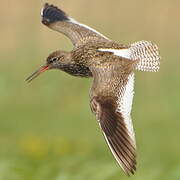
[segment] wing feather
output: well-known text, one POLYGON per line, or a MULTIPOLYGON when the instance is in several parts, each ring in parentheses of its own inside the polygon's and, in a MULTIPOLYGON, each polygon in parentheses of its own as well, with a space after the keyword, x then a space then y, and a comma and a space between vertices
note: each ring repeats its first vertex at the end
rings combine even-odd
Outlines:
POLYGON ((99 40, 106 41, 110 41, 108 38, 103 35, 92 28, 78 22, 72 18, 70 17, 63 11, 57 7, 53 5, 49 5, 47 2, 42 9, 41 11, 42 21, 43 24, 54 30, 62 33, 69 37, 73 44, 76 47, 85 43, 93 41, 101 41, 99 40))
POLYGON ((127 83, 124 85, 126 86, 120 87, 118 98, 117 104, 118 103, 117 111, 121 112, 125 122, 127 128, 129 133, 130 134, 132 139, 135 141, 135 137, 132 123, 131 116, 131 112, 133 99, 134 91, 134 73, 131 73, 128 77, 127 83))
POLYGON ((131 110, 133 95, 133 82, 134 84, 133 62, 125 59, 120 60, 125 62, 111 63, 106 63, 99 65, 93 65, 90 69, 92 73, 94 78, 92 87, 90 92, 91 102, 90 101, 91 108, 94 113, 95 114, 101 128, 106 141, 111 151, 118 163, 127 175, 134 174, 136 167, 136 145, 135 141, 133 128, 130 114, 131 110), (130 63, 132 62, 132 67, 130 63))

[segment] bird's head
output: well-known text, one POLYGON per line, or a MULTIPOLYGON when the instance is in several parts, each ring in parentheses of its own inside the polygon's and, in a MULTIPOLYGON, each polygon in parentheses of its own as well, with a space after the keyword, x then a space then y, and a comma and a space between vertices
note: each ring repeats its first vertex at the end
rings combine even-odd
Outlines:
POLYGON ((63 65, 66 64, 69 59, 68 57, 68 53, 63 51, 57 51, 52 53, 47 57, 45 65, 43 65, 37 70, 29 76, 26 80, 28 82, 32 81, 34 79, 41 74, 41 73, 51 69, 62 69, 63 65))

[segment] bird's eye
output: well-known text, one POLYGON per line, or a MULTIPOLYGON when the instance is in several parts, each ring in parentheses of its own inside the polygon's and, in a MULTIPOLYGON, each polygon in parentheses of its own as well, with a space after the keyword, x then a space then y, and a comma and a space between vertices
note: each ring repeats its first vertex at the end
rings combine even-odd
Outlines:
POLYGON ((57 59, 57 57, 54 57, 50 59, 50 63, 52 63, 56 61, 57 59))

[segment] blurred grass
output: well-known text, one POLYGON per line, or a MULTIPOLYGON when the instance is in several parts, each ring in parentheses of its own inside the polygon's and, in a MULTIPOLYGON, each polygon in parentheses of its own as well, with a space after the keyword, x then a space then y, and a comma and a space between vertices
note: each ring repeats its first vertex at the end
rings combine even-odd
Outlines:
MULTIPOLYGON (((105 180, 128 179, 120 169, 106 146, 94 116, 90 113, 88 92, 92 80, 72 77, 62 72, 56 71, 45 73, 31 84, 27 84, 23 81, 28 75, 42 64, 49 53, 57 49, 71 50, 72 46, 69 40, 65 37, 44 27, 40 22, 39 12, 44 1, 21 1, 2 1, 0 9, 1 32, 0 36, 1 40, 0 67, 0 146, 0 180, 75 180, 86 179, 105 180)), ((114 0, 113 3, 107 0, 102 1, 86 1, 80 0, 72 1, 68 0, 59 2, 54 0, 50 2, 61 7, 78 20, 95 28, 109 37, 119 42, 128 43, 144 39, 156 42, 160 48, 162 57, 161 70, 157 73, 136 73, 135 95, 132 114, 136 133, 138 149, 138 169, 135 175, 130 178, 136 180, 180 180, 180 167, 179 120, 180 116, 179 107, 180 96, 179 91, 180 87, 179 78, 179 49, 180 35, 179 10, 180 2, 167 0, 151 1, 122 1, 114 0)))

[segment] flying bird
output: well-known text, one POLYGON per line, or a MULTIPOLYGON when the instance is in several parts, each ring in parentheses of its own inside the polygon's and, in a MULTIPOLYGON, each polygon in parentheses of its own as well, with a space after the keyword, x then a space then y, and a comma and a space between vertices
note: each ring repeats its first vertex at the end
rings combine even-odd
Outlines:
POLYGON ((155 72, 159 70, 160 61, 160 57, 157 45, 154 44, 148 41, 141 41, 126 45, 115 42, 93 29, 85 25, 80 23, 69 16, 62 10, 55 6, 46 3, 41 11, 42 23, 46 26, 67 36, 72 42, 74 46, 72 51, 68 52, 59 50, 52 53, 47 57, 45 65, 42 66, 30 76, 26 80, 29 82, 42 73, 48 70, 55 69, 61 70, 71 75, 81 77, 93 77, 93 82, 90 91, 90 106, 92 111, 95 115, 101 129, 104 137, 114 157, 120 166, 127 175, 134 174, 136 167, 136 143, 131 116, 131 112, 134 90, 134 70, 155 72))

